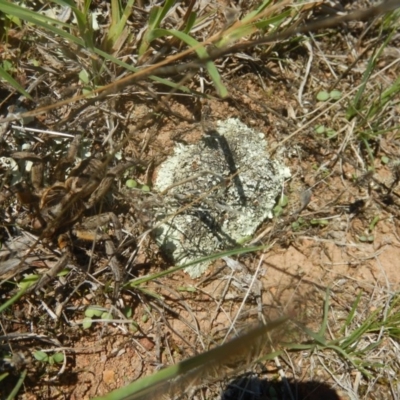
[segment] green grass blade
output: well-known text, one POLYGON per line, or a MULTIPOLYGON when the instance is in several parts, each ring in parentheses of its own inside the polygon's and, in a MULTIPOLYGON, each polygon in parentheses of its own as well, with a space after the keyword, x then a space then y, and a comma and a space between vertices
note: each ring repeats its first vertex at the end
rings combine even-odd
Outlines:
POLYGON ((154 30, 160 27, 162 21, 170 9, 174 4, 176 0, 166 0, 162 7, 157 6, 153 7, 150 11, 149 18, 149 25, 143 37, 142 42, 139 48, 139 52, 138 53, 141 57, 148 49, 152 40, 151 38, 154 30))
POLYGON ((168 12, 173 6, 175 4, 176 0, 166 0, 163 6, 161 7, 157 7, 157 11, 153 16, 150 21, 149 28, 150 33, 155 29, 159 27, 162 21, 168 12))
POLYGON ((7 397, 6 399, 8 400, 12 400, 16 398, 19 391, 24 382, 25 379, 28 371, 26 369, 21 372, 18 380, 15 386, 12 391, 7 397))
POLYGON ((157 20, 158 20, 158 14, 162 12, 161 11, 160 7, 154 7, 150 10, 149 19, 149 26, 143 36, 138 52, 139 57, 140 57, 147 51, 149 47, 151 42, 150 37, 152 33, 152 29, 151 27, 155 25, 157 20))
MULTIPOLYGON (((138 72, 140 69, 134 67, 103 51, 97 48, 94 48, 94 52, 106 60, 110 61, 132 72, 138 72)), ((152 75, 148 78, 164 85, 183 92, 188 93, 195 93, 194 91, 182 85, 179 85, 164 78, 159 77, 152 75)))
POLYGON ((186 24, 183 30, 184 33, 189 34, 190 31, 195 25, 197 17, 197 13, 195 12, 191 12, 188 19, 186 24))
POLYGON ((272 3, 268 0, 262 3, 256 10, 252 11, 245 16, 232 27, 223 33, 222 37, 216 45, 219 48, 225 47, 238 40, 251 35, 261 30, 264 30, 272 26, 276 29, 279 25, 290 17, 291 13, 290 9, 285 10, 279 14, 266 19, 262 18, 263 11, 272 3), (261 14, 261 19, 257 18, 261 14))
MULTIPOLYGON (((159 29, 155 29, 152 33, 150 37, 151 40, 160 37, 172 35, 173 36, 184 42, 195 50, 198 55, 200 59, 205 59, 209 57, 209 56, 205 48, 196 40, 182 31, 172 30, 159 29)), ((228 92, 226 88, 223 84, 221 78, 217 69, 214 63, 208 60, 205 64, 207 70, 210 76, 213 81, 217 91, 219 95, 223 98, 227 96, 228 92)))
POLYGON ((340 331, 341 334, 344 334, 347 327, 349 327, 349 326, 353 320, 362 295, 362 291, 359 291, 359 292, 356 299, 353 303, 352 307, 347 317, 343 326, 340 331))
POLYGON ((236 29, 223 36, 223 37, 218 43, 217 47, 223 47, 227 46, 231 43, 236 41, 244 37, 249 36, 259 31, 260 30, 264 30, 272 25, 275 26, 275 29, 290 16, 290 10, 287 11, 277 16, 251 23, 244 22, 236 29))
POLYGON ((86 44, 80 39, 73 35, 72 35, 65 31, 56 27, 55 25, 65 27, 71 29, 70 25, 63 23, 59 21, 37 13, 21 7, 15 4, 9 3, 4 0, 0 0, 0 11, 1 11, 8 15, 11 15, 20 19, 30 22, 35 25, 39 26, 56 34, 65 39, 82 47, 86 44))
MULTIPOLYGON (((45 16, 36 13, 13 4, 8 3, 4 0, 0 0, 0 10, 7 14, 11 15, 32 23, 52 32, 57 35, 83 48, 87 48, 87 43, 83 40, 74 36, 63 30, 56 27, 54 24, 71 29, 73 28, 69 25, 45 16)), ((124 68, 133 72, 137 72, 139 70, 121 61, 109 54, 97 48, 90 49, 96 54, 124 68)), ((177 90, 187 93, 195 93, 185 86, 179 85, 166 79, 155 76, 150 76, 150 79, 177 90)), ((220 82, 219 74, 212 62, 209 62, 209 69, 212 73, 216 82, 220 82)), ((219 85, 219 90, 223 96, 226 96, 227 92, 221 82, 219 85)), ((62 5, 70 5, 70 1, 55 0, 56 3, 62 5)), ((80 17, 82 17, 82 13, 74 7, 74 9, 80 17)))
POLYGON ((274 16, 265 20, 258 21, 253 24, 259 29, 265 29, 273 25, 275 29, 280 26, 280 24, 287 20, 290 16, 290 10, 287 10, 276 16, 274 16))
POLYGON ((29 287, 30 286, 25 286, 24 288, 19 291, 12 297, 7 301, 4 303, 0 305, 0 314, 3 312, 10 306, 20 299, 25 293, 29 287))
POLYGON ((111 7, 111 25, 107 34, 107 41, 112 44, 109 46, 112 47, 123 31, 126 27, 126 23, 130 15, 132 8, 134 4, 135 0, 129 0, 121 16, 120 12, 120 8, 118 0, 112 0, 111 7))
POLYGON ((305 326, 302 326, 302 328, 307 335, 308 335, 316 342, 315 345, 319 345, 323 347, 327 347, 327 343, 324 337, 319 335, 321 334, 320 333, 316 333, 311 330, 305 326))
MULTIPOLYGON (((11 15, 32 23, 52 32, 57 35, 83 48, 86 48, 85 42, 81 39, 74 36, 63 30, 52 25, 55 24, 71 29, 70 25, 61 22, 45 16, 36 13, 16 5, 9 3, 4 0, 0 0, 0 11, 2 11, 6 14, 11 15)), ((92 51, 106 60, 110 61, 132 72, 136 72, 139 70, 130 65, 97 48, 93 48, 92 51)), ((167 86, 181 91, 187 93, 193 93, 193 91, 186 87, 156 76, 151 76, 150 79, 167 86)), ((70 6, 69 2, 60 0, 54 0, 57 4, 70 6)), ((11 84, 11 82, 7 78, 2 77, 11 84)))
POLYGON ((317 335, 321 338, 324 338, 325 336, 326 331, 328 322, 329 307, 330 289, 328 288, 326 292, 326 295, 324 305, 323 319, 322 322, 321 327, 317 335))
POLYGON ((71 8, 77 20, 79 30, 83 40, 58 27, 63 27, 71 31, 75 29, 75 27, 57 20, 19 6, 15 4, 9 3, 4 0, 0 0, 0 11, 26 21, 50 31, 63 38, 82 47, 93 49, 93 32, 91 24, 88 21, 88 15, 79 10, 76 6, 74 2, 65 0, 53 0, 54 3, 63 6, 67 6, 71 8))
POLYGON ((85 0, 84 9, 84 11, 82 11, 77 7, 76 2, 75 2, 71 0, 51 0, 55 3, 61 6, 67 7, 71 8, 71 9, 75 16, 80 30, 85 29, 85 25, 87 24, 88 8, 87 1, 85 0))
POLYGON ((74 14, 77 21, 80 35, 83 40, 85 44, 85 48, 92 50, 94 49, 94 33, 92 23, 92 18, 89 12, 89 9, 91 1, 89 0, 85 0, 83 10, 82 12, 71 0, 70 5, 71 9, 74 14))
POLYGON ((383 91, 379 97, 378 100, 373 103, 368 113, 368 119, 372 118, 374 116, 381 110, 385 107, 387 103, 391 101, 394 98, 399 96, 400 92, 400 77, 398 77, 394 83, 390 87, 383 91))
POLYGON ((363 368, 361 364, 362 362, 353 358, 345 351, 340 347, 338 346, 333 345, 329 345, 325 347, 327 348, 336 351, 336 352, 349 362, 357 369, 367 378, 371 378, 373 376, 364 368, 363 368))
POLYGON ((121 17, 120 10, 120 4, 119 0, 111 0, 111 25, 109 29, 108 35, 110 35, 110 31, 116 27, 119 22, 121 17))
POLYGON ((263 11, 264 11, 266 7, 267 7, 271 4, 271 0, 266 0, 261 4, 260 4, 256 10, 252 11, 245 16, 242 20, 243 23, 246 23, 253 20, 263 11))
POLYGON ((213 371, 221 372, 223 366, 230 363, 239 361, 238 359, 245 357, 253 346, 262 340, 265 335, 282 326, 288 320, 285 316, 272 322, 254 329, 245 334, 230 341, 218 347, 183 361, 175 365, 166 368, 148 377, 143 378, 123 388, 114 391, 103 397, 99 397, 94 400, 127 400, 150 399, 156 398, 157 394, 169 395, 179 387, 190 377, 197 376, 207 379, 211 374, 214 379, 213 371), (175 380, 181 378, 182 382, 171 380, 175 380))
POLYGON ((395 30, 393 30, 386 38, 384 42, 379 49, 375 49, 375 50, 368 63, 367 67, 365 71, 362 79, 362 83, 359 88, 354 99, 349 106, 346 112, 346 119, 350 120, 356 115, 362 111, 362 99, 368 83, 373 72, 376 66, 378 60, 380 56, 384 50, 394 34, 395 30))
POLYGON ((30 96, 28 92, 26 92, 24 88, 10 75, 1 67, 0 68, 0 78, 1 78, 7 82, 16 90, 22 94, 27 98, 31 100, 33 100, 31 96, 30 96))
POLYGON ((354 346, 361 338, 364 333, 374 331, 378 325, 380 330, 380 324, 374 326, 374 320, 377 316, 378 314, 381 310, 379 309, 375 311, 370 315, 368 317, 362 324, 362 325, 355 330, 347 337, 343 340, 341 342, 340 347, 345 349, 352 345, 354 346))
POLYGON ((87 15, 90 9, 90 8, 92 1, 93 0, 85 0, 84 5, 84 14, 87 15))
POLYGON ((229 257, 235 255, 244 254, 261 250, 264 250, 269 247, 267 244, 263 246, 251 247, 247 247, 226 251, 197 259, 180 266, 176 266, 164 271, 132 280, 125 285, 131 287, 136 287, 142 284, 174 273, 178 271, 199 263, 208 262, 219 259, 223 257, 229 257))

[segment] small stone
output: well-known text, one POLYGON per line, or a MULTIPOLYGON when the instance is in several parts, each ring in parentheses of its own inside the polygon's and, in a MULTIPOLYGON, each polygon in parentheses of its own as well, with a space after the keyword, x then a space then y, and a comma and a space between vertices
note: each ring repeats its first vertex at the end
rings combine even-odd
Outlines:
POLYGON ((143 338, 139 340, 139 341, 144 348, 148 351, 150 351, 154 348, 154 344, 150 339, 146 338, 143 338))
POLYGON ((115 371, 111 370, 106 370, 104 371, 103 372, 103 381, 108 385, 115 383, 115 371))

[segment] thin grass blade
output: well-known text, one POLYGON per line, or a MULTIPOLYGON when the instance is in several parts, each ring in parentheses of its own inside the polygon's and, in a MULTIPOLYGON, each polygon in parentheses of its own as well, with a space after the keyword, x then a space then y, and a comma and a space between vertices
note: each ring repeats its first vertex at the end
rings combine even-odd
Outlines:
POLYGON ((65 31, 56 27, 59 26, 71 29, 70 25, 51 18, 44 15, 39 14, 28 9, 24 8, 12 3, 6 2, 3 0, 0 3, 0 11, 1 11, 8 15, 11 15, 25 21, 31 22, 33 24, 41 27, 52 32, 57 35, 65 39, 82 47, 84 47, 84 43, 82 39, 77 38, 76 36, 72 35, 65 31))
POLYGON ((248 358, 249 352, 255 351, 257 354, 260 350, 260 346, 264 348, 268 348, 267 341, 267 334, 283 327, 288 318, 282 317, 272 322, 254 329, 245 334, 234 339, 216 348, 183 361, 175 365, 166 368, 151 376, 143 378, 123 388, 110 393, 106 396, 97 398, 96 400, 125 400, 156 399, 163 395, 176 396, 186 387, 194 384, 198 384, 197 381, 206 381, 213 380, 220 377, 225 366, 233 364, 239 367, 238 361, 248 358))
POLYGON ((165 271, 164 271, 143 277, 135 279, 127 283, 126 286, 131 287, 136 287, 142 285, 142 284, 174 273, 178 271, 197 264, 205 262, 210 262, 219 259, 223 257, 230 257, 234 255, 244 254, 258 251, 267 249, 269 246, 265 244, 264 246, 250 247, 240 248, 219 253, 203 257, 182 265, 173 267, 165 271))
POLYGON ((0 78, 1 78, 10 84, 13 88, 19 92, 27 98, 31 100, 32 100, 32 98, 18 82, 1 67, 0 68, 0 78))
MULTIPOLYGON (((150 37, 152 41, 156 38, 171 35, 179 39, 187 44, 195 50, 198 55, 200 59, 205 59, 210 58, 205 48, 196 40, 182 31, 172 30, 159 29, 155 29, 150 37)), ((228 92, 226 88, 222 82, 220 75, 215 65, 212 61, 207 61, 205 64, 207 70, 210 76, 213 81, 217 91, 219 95, 223 98, 227 96, 228 92)))

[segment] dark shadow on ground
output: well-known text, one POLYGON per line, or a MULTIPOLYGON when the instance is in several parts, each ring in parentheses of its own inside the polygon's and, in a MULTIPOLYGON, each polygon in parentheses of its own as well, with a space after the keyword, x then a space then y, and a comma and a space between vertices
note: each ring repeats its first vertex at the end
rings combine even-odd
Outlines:
POLYGON ((339 400, 341 399, 335 390, 327 384, 323 382, 311 381, 300 382, 294 381, 285 381, 277 382, 259 378, 253 375, 243 375, 230 382, 222 394, 221 400, 322 400, 339 400))

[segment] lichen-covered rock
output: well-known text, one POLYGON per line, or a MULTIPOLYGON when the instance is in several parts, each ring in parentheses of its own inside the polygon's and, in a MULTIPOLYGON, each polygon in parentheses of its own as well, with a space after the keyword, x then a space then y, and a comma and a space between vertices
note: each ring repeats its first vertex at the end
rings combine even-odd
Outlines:
MULTIPOLYGON (((255 131, 236 119, 229 119, 218 123, 217 129, 206 134, 198 144, 185 146, 180 144, 175 148, 175 153, 160 166, 154 188, 157 192, 164 192, 164 205, 156 210, 157 221, 164 221, 154 232, 157 241, 161 248, 179 264, 187 263, 198 258, 210 255, 219 250, 238 247, 243 239, 253 235, 258 226, 267 218, 271 217, 276 198, 280 193, 283 181, 291 175, 289 169, 275 160, 270 160, 267 151, 267 144, 263 134, 255 131)), ((207 267, 207 263, 201 263, 185 269, 193 277, 199 277, 207 267)))

